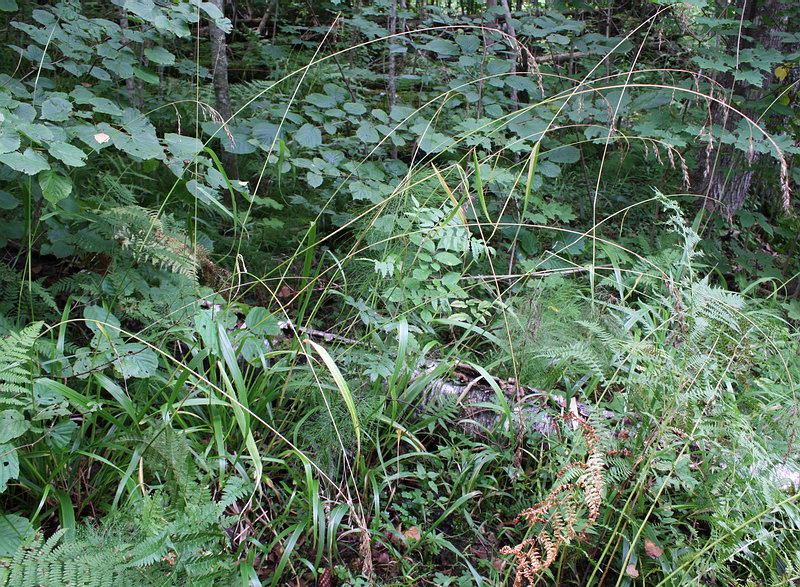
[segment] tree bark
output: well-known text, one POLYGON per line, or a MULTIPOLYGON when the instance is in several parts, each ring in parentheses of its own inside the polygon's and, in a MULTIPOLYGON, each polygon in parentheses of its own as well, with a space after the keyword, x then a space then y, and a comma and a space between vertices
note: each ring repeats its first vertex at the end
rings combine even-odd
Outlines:
MULTIPOLYGON (((390 35, 395 35, 397 31, 397 6, 398 0, 391 0, 389 16, 388 17, 388 30, 390 37, 388 45, 389 49, 388 62, 388 78, 387 83, 388 87, 389 109, 390 114, 397 101, 396 78, 396 55, 394 51, 395 43, 395 38, 390 35)), ((397 146, 392 142, 391 152, 394 159, 397 159, 397 146)))
MULTIPOLYGON (((224 32, 211 21, 210 26, 211 54, 213 77, 213 85, 217 110, 226 125, 230 122, 232 115, 232 106, 229 89, 227 49, 227 44, 224 32)), ((238 165, 236 155, 223 148, 220 158, 227 175, 230 180, 238 179, 238 165)), ((210 0, 215 5, 224 15, 224 0, 210 0)))
MULTIPOLYGON (((512 55, 510 58, 511 70, 511 75, 516 75, 517 71, 517 63, 519 55, 519 47, 516 33, 508 0, 501 0, 504 12, 504 16, 508 35, 513 38, 512 55)), ((511 87, 511 96, 512 100, 515 104, 519 103, 518 93, 515 87, 511 87)))
MULTIPOLYGON (((122 44, 127 46, 128 42, 126 34, 129 28, 129 21, 127 16, 127 12, 123 6, 119 8, 120 17, 119 21, 122 34, 122 44)), ((134 77, 127 77, 125 81, 131 108, 137 108, 136 97, 136 87, 134 77)))
MULTIPOLYGON (((697 191, 706 196, 705 205, 708 209, 730 216, 743 207, 755 183, 760 179, 757 165, 770 166, 762 153, 745 153, 729 145, 720 146, 710 142, 700 169, 701 176, 697 191)), ((742 38, 733 37, 728 40, 728 53, 735 54, 746 48, 786 49, 777 33, 794 31, 788 15, 793 3, 786 0, 765 0, 762 4, 757 0, 737 0, 744 19, 753 23, 742 30, 742 38)), ((727 130, 735 128, 739 122, 739 116, 731 113, 724 105, 715 104, 712 108, 711 122, 727 130)), ((761 86, 749 85, 742 88, 745 103, 764 99, 776 78, 770 74, 765 76, 761 86)), ((789 186, 786 177, 786 163, 785 158, 780 161, 780 185, 783 208, 789 208, 789 186)), ((724 73, 720 80, 722 86, 734 90, 738 88, 732 73, 724 73)), ((760 119, 762 113, 744 110, 746 114, 755 120, 760 119)), ((766 127, 767 131, 779 131, 787 125, 781 125, 775 128, 766 127)))

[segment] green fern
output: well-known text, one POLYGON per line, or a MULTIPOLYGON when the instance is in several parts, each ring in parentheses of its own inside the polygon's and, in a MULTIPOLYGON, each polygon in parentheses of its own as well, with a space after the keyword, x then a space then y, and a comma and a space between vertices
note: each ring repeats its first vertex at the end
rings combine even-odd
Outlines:
MULTIPOLYGON (((236 559, 227 547, 228 539, 224 529, 234 524, 235 519, 225 514, 226 509, 250 490, 249 481, 232 477, 222 491, 222 499, 216 502, 211 499, 207 487, 193 480, 184 489, 180 500, 166 492, 157 491, 143 498, 139 508, 133 508, 110 515, 101 527, 85 526, 79 528, 74 539, 68 540, 63 529, 45 540, 40 533, 28 540, 0 570, 0 583, 13 586, 77 585, 94 587, 124 585, 177 585, 196 586, 233 584, 236 559), (184 507, 178 509, 174 504, 177 500, 185 503, 184 507)), ((177 437, 171 441, 176 445, 185 443, 185 439, 177 437)))
POLYGON ((122 250, 128 252, 138 263, 148 263, 159 269, 167 270, 184 276, 192 280, 196 280, 199 267, 206 254, 202 247, 193 246, 187 235, 181 231, 169 216, 160 216, 155 212, 135 205, 112 208, 101 215, 100 231, 118 242, 122 250))
POLYGON ((42 279, 34 280, 25 279, 16 271, 0 262, 0 314, 24 314, 33 310, 36 316, 45 313, 57 313, 59 309, 53 295, 43 284, 42 279))
POLYGON ((19 398, 30 394, 29 385, 31 381, 30 354, 42 328, 44 322, 36 322, 29 325, 19 332, 14 332, 0 339, 0 405, 20 406, 26 404, 19 398))

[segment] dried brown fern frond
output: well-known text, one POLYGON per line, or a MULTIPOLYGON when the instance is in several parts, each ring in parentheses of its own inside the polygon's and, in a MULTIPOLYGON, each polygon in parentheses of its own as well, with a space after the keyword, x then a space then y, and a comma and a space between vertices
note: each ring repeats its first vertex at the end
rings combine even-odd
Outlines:
POLYGON ((514 586, 520 587, 527 582, 534 583, 538 574, 554 563, 560 547, 583 535, 599 516, 605 482, 604 474, 605 458, 596 429, 585 421, 579 420, 583 435, 588 447, 587 461, 571 463, 559 472, 558 477, 563 476, 566 472, 577 468, 584 470, 575 482, 562 484, 553 488, 545 499, 538 504, 521 512, 516 520, 525 519, 529 526, 542 526, 535 538, 525 540, 516 546, 501 549, 502 554, 514 556, 518 565, 514 586), (587 523, 579 535, 576 529, 580 506, 585 506, 587 523))

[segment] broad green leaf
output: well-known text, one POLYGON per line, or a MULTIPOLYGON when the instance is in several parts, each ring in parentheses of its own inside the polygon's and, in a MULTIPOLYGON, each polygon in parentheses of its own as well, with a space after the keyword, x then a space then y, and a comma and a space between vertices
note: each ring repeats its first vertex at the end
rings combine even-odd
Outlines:
POLYGON ((83 86, 77 86, 69 95, 74 99, 76 104, 85 105, 92 105, 95 112, 100 113, 109 114, 113 116, 118 116, 122 114, 122 109, 109 99, 95 96, 93 93, 83 86))
POLYGON ((461 278, 463 276, 457 272, 449 272, 443 276, 442 276, 441 280, 442 284, 449 288, 455 286, 461 278))
POLYGON ((87 154, 77 147, 68 143, 60 142, 56 142, 48 145, 48 152, 54 157, 60 160, 66 165, 73 167, 81 167, 85 165, 85 161, 87 154))
POLYGON ((323 182, 323 177, 316 173, 309 171, 306 175, 306 180, 308 184, 312 187, 316 188, 320 186, 323 182))
POLYGON ((233 218, 232 212, 225 207, 219 200, 219 196, 217 192, 208 186, 193 179, 186 183, 187 190, 199 200, 223 215, 228 217, 233 218))
POLYGON ((133 71, 135 76, 147 83, 154 84, 158 84, 160 80, 159 81, 159 77, 150 70, 146 68, 138 67, 133 67, 133 71))
POLYGON ((453 56, 458 55, 461 51, 457 44, 448 40, 437 38, 427 43, 421 47, 421 49, 433 52, 440 56, 453 56))
POLYGON ((335 107, 337 103, 335 99, 329 95, 316 93, 312 93, 306 97, 306 101, 318 107, 326 109, 335 107))
POLYGON ((367 109, 362 103, 358 102, 348 102, 343 104, 342 108, 347 112, 354 115, 361 115, 366 113, 367 109))
POLYGON ((246 317, 245 324, 253 333, 262 336, 277 336, 283 334, 278 322, 278 320, 274 313, 269 312, 266 308, 256 306, 249 311, 246 317))
POLYGON ((18 10, 18 6, 16 0, 0 0, 0 11, 5 11, 10 12, 18 10))
POLYGON ((119 355, 119 360, 115 362, 115 367, 125 379, 132 378, 147 378, 152 376, 156 371, 158 367, 158 356, 152 349, 141 343, 128 343, 116 346, 114 350, 119 355))
POLYGON ((232 26, 230 19, 226 18, 220 10, 214 3, 206 1, 207 2, 200 2, 199 5, 211 21, 212 20, 226 34, 231 32, 232 26))
POLYGON ((34 175, 45 170, 50 169, 48 162, 42 155, 28 147, 24 153, 15 152, 0 155, 0 163, 4 163, 13 169, 27 175, 34 175))
POLYGON ((130 135, 119 132, 114 132, 111 136, 114 146, 130 155, 144 160, 151 159, 161 159, 163 156, 163 148, 154 133, 146 133, 139 130, 133 130, 130 135))
POLYGON ((439 262, 445 265, 450 266, 454 266, 460 264, 462 260, 452 253, 445 251, 441 251, 435 255, 435 259, 439 262))
POLYGON ((269 150, 275 141, 276 137, 280 136, 280 127, 275 124, 263 121, 259 121, 253 126, 251 131, 252 135, 262 149, 269 150))
MULTIPOLYGON (((35 530, 27 519, 16 514, 0 513, 0 557, 4 558, 13 556, 25 540, 33 536, 35 530)), ((0 9, 2 9, 2 0, 0 0, 0 9)))
POLYGON ((0 131, 0 154, 10 153, 18 150, 21 144, 21 141, 18 133, 8 128, 2 128, 0 131))
POLYGON ((51 446, 61 449, 63 449, 67 447, 71 441, 77 428, 77 424, 69 419, 58 423, 49 429, 49 434, 46 439, 47 443, 51 446))
POLYGON ((370 123, 365 121, 361 124, 357 130, 357 135, 360 140, 366 143, 373 144, 379 142, 380 136, 374 126, 370 123))
POLYGON ((167 148, 176 158, 184 160, 191 160, 204 149, 203 142, 196 138, 184 136, 172 133, 166 133, 164 138, 167 148))
POLYGON ((481 40, 478 36, 470 34, 461 34, 456 37, 455 41, 460 47, 463 53, 467 55, 473 54, 480 48, 481 40))
POLYGON ((16 126, 16 130, 28 137, 33 141, 37 143, 48 143, 55 140, 55 136, 52 130, 45 125, 38 123, 22 123, 16 126))
POLYGON ((0 209, 5 210, 10 210, 16 208, 20 203, 18 199, 10 193, 0 190, 0 209))
POLYGON ((30 425, 22 413, 16 410, 3 410, 0 414, 0 443, 6 443, 11 440, 20 436, 28 430, 30 425))
POLYGON ((15 447, 9 444, 0 445, 0 493, 5 492, 8 482, 17 478, 19 474, 19 458, 18 453, 15 447))
POLYGON ((321 131, 317 128, 310 124, 306 123, 296 132, 294 137, 298 144, 306 148, 316 148, 322 144, 322 138, 321 131))
POLYGON ((569 45, 570 41, 569 37, 559 34, 552 34, 547 36, 547 41, 553 43, 563 45, 569 45))
POLYGON ((120 322, 118 318, 108 310, 96 305, 91 305, 84 308, 83 315, 87 326, 96 334, 103 332, 107 332, 110 337, 115 338, 119 337, 119 332, 120 322))
POLYGON ((153 62, 158 64, 167 66, 174 65, 176 60, 174 55, 169 51, 164 48, 159 46, 159 47, 148 48, 144 50, 145 56, 153 62))
POLYGON ((542 158, 555 163, 576 163, 580 158, 580 152, 576 147, 569 145, 562 146, 552 149, 542 154, 542 158))
POLYGON ((43 102, 41 108, 41 118, 47 120, 58 122, 62 122, 68 119, 73 108, 71 102, 59 96, 52 96, 43 102))
POLYGON ((560 167, 550 161, 540 161, 538 164, 538 168, 541 174, 548 177, 557 177, 560 175, 561 171, 560 167))
POLYGON ((72 181, 67 177, 63 176, 52 170, 41 171, 38 177, 39 184, 44 198, 49 202, 54 205, 65 199, 71 194, 73 186, 72 181))

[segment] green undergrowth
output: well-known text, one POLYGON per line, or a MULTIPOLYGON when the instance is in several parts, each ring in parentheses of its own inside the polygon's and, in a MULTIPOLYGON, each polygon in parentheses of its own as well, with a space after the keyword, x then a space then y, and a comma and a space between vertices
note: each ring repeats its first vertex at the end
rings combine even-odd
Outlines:
POLYGON ((791 116, 789 66, 796 61, 795 37, 786 33, 780 50, 747 48, 732 62, 723 41, 741 34, 740 22, 705 3, 641 3, 643 23, 621 14, 546 9, 537 2, 516 2, 512 15, 464 1, 459 15, 439 4, 398 8, 406 29, 394 37, 384 25, 391 2, 234 3, 222 14, 215 3, 192 0, 30 3, 0 0, 5 43, 0 54, 0 584, 38 585, 790 585, 800 577, 798 422, 797 216, 782 208, 797 149, 782 117, 791 116), (731 177, 746 163, 762 175, 747 205, 733 211, 694 192, 713 150, 724 144, 731 177), (206 30, 228 33, 230 120, 220 115, 206 30), (683 55, 696 65, 782 96, 763 104, 732 92, 721 99, 718 79, 684 69, 683 55), (736 124, 714 122, 718 107, 736 124))

